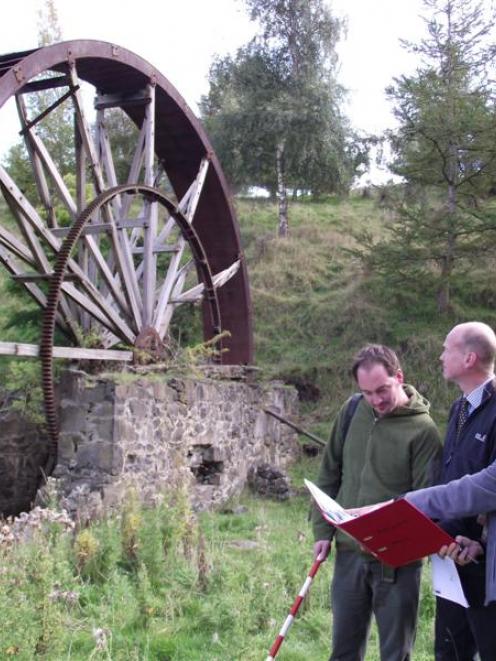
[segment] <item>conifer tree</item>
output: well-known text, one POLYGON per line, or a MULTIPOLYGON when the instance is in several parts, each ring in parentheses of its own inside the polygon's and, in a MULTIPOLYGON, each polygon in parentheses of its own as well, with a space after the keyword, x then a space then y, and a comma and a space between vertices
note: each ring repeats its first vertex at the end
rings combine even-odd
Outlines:
POLYGON ((404 46, 417 55, 419 62, 415 74, 397 78, 387 90, 399 125, 398 129, 389 133, 394 155, 391 170, 404 178, 407 193, 396 207, 388 238, 380 243, 369 245, 369 259, 378 267, 395 278, 401 287, 413 278, 435 283, 438 310, 446 313, 451 307, 451 287, 456 272, 474 258, 491 249, 496 237, 496 219, 487 204, 486 199, 496 177, 496 117, 494 105, 495 86, 491 72, 496 52, 492 39, 494 28, 494 16, 485 14, 483 3, 472 0, 424 0, 427 35, 417 44, 404 42, 404 46))

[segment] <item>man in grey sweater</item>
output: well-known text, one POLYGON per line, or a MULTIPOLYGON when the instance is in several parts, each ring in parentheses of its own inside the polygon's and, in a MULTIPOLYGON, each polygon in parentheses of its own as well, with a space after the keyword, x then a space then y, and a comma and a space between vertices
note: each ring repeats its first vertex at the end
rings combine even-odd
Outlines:
MULTIPOLYGON (((496 461, 485 469, 477 473, 465 476, 446 484, 407 493, 405 498, 433 519, 448 518, 454 518, 477 515, 481 512, 487 512, 487 537, 485 541, 486 565, 485 588, 485 605, 496 601, 496 461)), ((466 564, 483 549, 484 543, 475 542, 476 548, 471 546, 471 540, 462 536, 456 536, 457 545, 442 549, 442 555, 448 555, 460 563, 466 564)))
MULTIPOLYGON (((443 546, 439 551, 440 556, 449 556, 459 564, 466 565, 482 553, 486 553, 485 604, 496 602, 496 461, 477 473, 471 474, 445 484, 426 488, 406 493, 403 497, 431 518, 437 520, 444 518, 456 518, 477 515, 481 512, 487 512, 487 536, 483 543, 459 535, 455 536, 455 542, 449 546, 443 546)), ((394 501, 390 500, 368 506, 348 509, 349 513, 359 516, 380 508, 394 501)))

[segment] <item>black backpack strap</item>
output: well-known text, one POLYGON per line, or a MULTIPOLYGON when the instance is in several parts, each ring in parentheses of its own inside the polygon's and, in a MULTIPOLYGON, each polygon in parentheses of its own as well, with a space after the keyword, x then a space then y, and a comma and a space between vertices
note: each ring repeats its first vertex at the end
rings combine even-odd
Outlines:
MULTIPOLYGON (((360 402, 363 397, 362 393, 354 393, 349 400, 344 413, 341 426, 341 440, 342 438, 341 453, 343 450, 344 444, 349 428, 351 421, 360 402)), ((318 512, 318 509, 313 502, 309 510, 308 519, 311 520, 313 511, 318 512)), ((342 465, 342 458, 341 463, 342 465)))
POLYGON ((348 432, 351 421, 359 403, 363 397, 362 393, 355 393, 350 399, 344 413, 341 430, 341 435, 343 446, 348 432))

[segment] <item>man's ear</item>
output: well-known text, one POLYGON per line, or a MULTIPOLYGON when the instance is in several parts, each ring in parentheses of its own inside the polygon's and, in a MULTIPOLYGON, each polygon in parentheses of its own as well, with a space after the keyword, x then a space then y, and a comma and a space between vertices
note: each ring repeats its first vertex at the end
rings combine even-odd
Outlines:
POLYGON ((398 369, 396 373, 396 379, 399 384, 403 384, 404 382, 404 377, 403 373, 401 369, 398 369))
POLYGON ((475 366, 477 362, 478 358, 478 357, 477 353, 473 351, 470 351, 466 353, 464 360, 465 360, 465 364, 467 368, 471 368, 475 366))

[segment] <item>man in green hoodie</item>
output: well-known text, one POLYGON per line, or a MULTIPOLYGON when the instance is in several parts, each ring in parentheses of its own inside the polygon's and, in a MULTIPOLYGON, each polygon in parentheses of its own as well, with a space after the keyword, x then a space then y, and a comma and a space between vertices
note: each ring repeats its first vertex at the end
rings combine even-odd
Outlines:
MULTIPOLYGON (((395 352, 382 345, 368 345, 359 351, 354 360, 352 371, 362 397, 355 396, 344 404, 334 422, 329 440, 325 448, 316 484, 345 508, 357 507, 390 499, 403 493, 431 485, 442 453, 439 433, 429 414, 429 402, 410 385, 405 384, 401 367, 395 352), (350 421, 350 405, 355 409, 350 421)), ((396 569, 383 565, 359 546, 354 540, 339 531, 335 534, 336 552, 331 594, 333 620, 332 651, 330 661, 360 661, 364 659, 372 613, 377 623, 382 661, 406 661, 410 659, 415 636, 419 596, 421 561, 396 569)), ((327 558, 336 530, 322 518, 315 508, 312 516, 315 540, 314 557, 327 558)))

